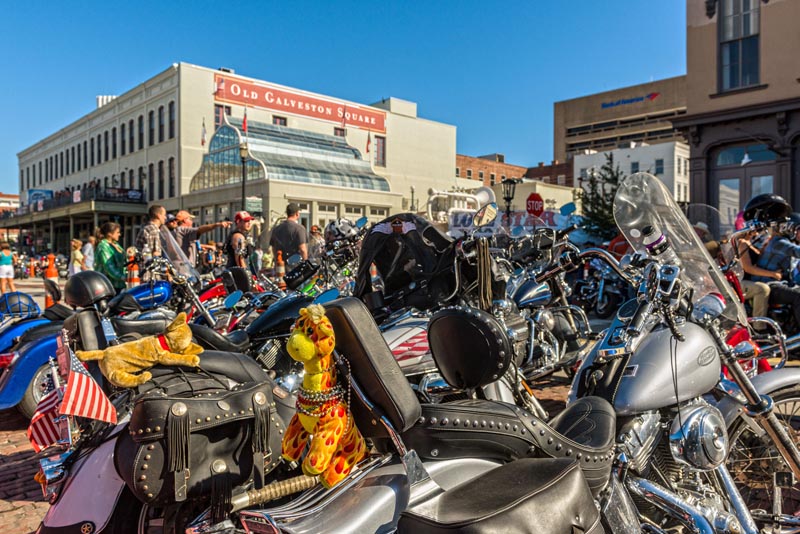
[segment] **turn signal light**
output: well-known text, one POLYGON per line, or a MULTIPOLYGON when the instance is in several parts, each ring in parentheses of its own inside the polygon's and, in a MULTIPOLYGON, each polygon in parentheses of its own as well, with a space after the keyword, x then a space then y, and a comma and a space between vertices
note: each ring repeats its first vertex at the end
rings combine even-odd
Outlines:
POLYGON ((19 356, 19 352, 12 352, 10 353, 6 353, 0 354, 0 369, 4 369, 12 364, 17 358, 19 356))

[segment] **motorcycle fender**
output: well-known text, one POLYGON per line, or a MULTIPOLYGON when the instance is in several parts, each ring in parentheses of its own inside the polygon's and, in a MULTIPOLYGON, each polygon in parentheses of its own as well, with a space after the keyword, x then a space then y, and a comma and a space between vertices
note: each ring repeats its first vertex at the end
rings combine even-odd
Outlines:
MULTIPOLYGON (((762 395, 771 393, 782 388, 800 383, 800 368, 794 367, 791 368, 785 367, 780 369, 776 369, 756 376, 751 380, 757 391, 762 395)), ((730 396, 726 396, 719 402, 717 406, 724 418, 727 427, 730 427, 734 420, 744 412, 744 406, 740 401, 730 396)))
POLYGON ((14 340, 30 329, 37 326, 50 323, 48 319, 41 317, 37 317, 38 318, 24 319, 13 322, 1 330, 0 331, 0 353, 5 352, 12 348, 15 342, 14 340))
POLYGON ((55 358, 57 346, 57 336, 55 334, 24 345, 20 349, 20 356, 13 365, 7 368, 0 378, 0 410, 14 407, 20 402, 36 371, 43 365, 47 364, 50 356, 55 358))
POLYGON ((38 531, 39 534, 74 532, 80 534, 90 528, 86 524, 91 524, 91 533, 102 533, 107 526, 125 486, 124 482, 117 473, 113 462, 115 439, 109 439, 76 463, 70 470, 69 478, 65 482, 58 499, 47 512, 38 531))

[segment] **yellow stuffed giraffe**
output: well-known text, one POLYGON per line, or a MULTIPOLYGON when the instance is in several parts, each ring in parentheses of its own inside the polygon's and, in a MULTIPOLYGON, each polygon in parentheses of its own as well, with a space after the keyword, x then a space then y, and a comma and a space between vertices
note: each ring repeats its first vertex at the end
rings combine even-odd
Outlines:
POLYGON ((297 409, 285 433, 282 445, 283 457, 290 461, 298 460, 305 449, 311 434, 309 450, 302 465, 303 471, 308 476, 318 476, 323 487, 330 488, 346 477, 354 465, 366 456, 366 445, 363 437, 353 422, 345 401, 345 390, 336 382, 336 372, 332 354, 335 344, 334 330, 321 305, 311 305, 301 310, 287 343, 287 349, 292 358, 304 364, 305 374, 296 405, 297 409))
POLYGON ((157 364, 196 367, 200 364, 198 355, 203 351, 202 347, 193 343, 191 331, 186 322, 186 313, 180 313, 162 335, 148 337, 108 347, 104 350, 76 351, 76 355, 81 361, 99 360, 99 366, 103 375, 115 386, 130 388, 143 384, 152 378, 151 373, 146 370, 157 364))

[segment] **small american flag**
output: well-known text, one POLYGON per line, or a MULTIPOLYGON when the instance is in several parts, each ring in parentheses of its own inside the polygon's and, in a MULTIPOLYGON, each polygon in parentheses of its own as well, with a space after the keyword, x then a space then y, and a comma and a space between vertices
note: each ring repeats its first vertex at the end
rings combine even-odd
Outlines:
POLYGON ((60 403, 63 392, 63 388, 59 388, 54 390, 41 399, 33 416, 29 427, 27 431, 27 435, 33 448, 37 452, 50 446, 58 441, 61 437, 58 426, 54 421, 58 415, 58 407, 60 403))
POLYGON ((77 358, 72 350, 69 351, 70 365, 69 374, 63 400, 59 412, 63 415, 70 415, 100 420, 115 425, 117 421, 117 414, 114 406, 83 365, 77 358))
POLYGON ((430 351, 427 336, 427 332, 423 331, 407 339, 395 346, 391 350, 397 361, 423 356, 430 351))

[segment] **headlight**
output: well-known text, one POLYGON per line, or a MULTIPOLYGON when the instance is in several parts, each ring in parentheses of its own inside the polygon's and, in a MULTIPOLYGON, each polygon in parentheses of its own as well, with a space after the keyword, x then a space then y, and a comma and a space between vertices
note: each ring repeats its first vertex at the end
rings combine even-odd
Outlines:
POLYGON ((725 460, 728 447, 728 438, 724 420, 718 409, 706 404, 684 407, 673 421, 670 433, 670 448, 674 459, 680 463, 684 463, 701 470, 711 470, 723 464, 725 460))

